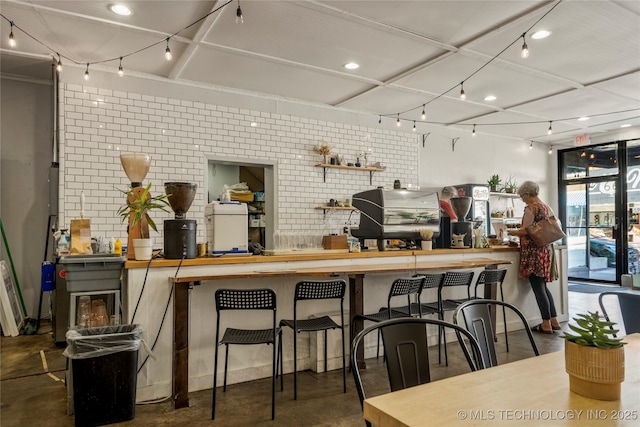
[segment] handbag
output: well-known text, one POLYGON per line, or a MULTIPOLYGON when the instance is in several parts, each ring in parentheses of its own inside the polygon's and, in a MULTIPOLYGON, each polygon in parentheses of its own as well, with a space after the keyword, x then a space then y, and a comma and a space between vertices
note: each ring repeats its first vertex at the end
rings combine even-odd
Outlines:
POLYGON ((547 217, 526 227, 527 234, 537 247, 543 247, 557 240, 566 236, 560 227, 555 217, 547 217))

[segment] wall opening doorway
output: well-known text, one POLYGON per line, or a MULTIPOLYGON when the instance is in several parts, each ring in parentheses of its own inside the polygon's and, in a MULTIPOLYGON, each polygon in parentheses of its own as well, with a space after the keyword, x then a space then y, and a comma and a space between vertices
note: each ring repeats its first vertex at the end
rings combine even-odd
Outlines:
POLYGON ((252 201, 247 201, 248 219, 247 224, 249 240, 259 244, 265 248, 273 248, 272 236, 277 222, 275 206, 277 205, 276 179, 277 169, 276 163, 262 160, 258 163, 251 159, 231 158, 212 156, 207 159, 207 176, 205 180, 207 187, 207 203, 220 199, 225 185, 230 186, 241 183, 246 183, 249 190, 255 194, 263 193, 264 198, 254 197, 252 201))

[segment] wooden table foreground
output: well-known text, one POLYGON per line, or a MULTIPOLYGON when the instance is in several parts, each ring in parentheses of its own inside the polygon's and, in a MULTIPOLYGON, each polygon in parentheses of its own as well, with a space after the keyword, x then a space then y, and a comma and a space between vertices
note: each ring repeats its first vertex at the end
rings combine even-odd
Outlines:
POLYGON ((564 351, 559 351, 445 379, 366 399, 364 403, 364 418, 377 427, 462 426, 633 426, 640 425, 640 333, 625 337, 625 380, 622 385, 622 393, 620 401, 603 401, 587 398, 569 391, 569 378, 565 371, 564 351))

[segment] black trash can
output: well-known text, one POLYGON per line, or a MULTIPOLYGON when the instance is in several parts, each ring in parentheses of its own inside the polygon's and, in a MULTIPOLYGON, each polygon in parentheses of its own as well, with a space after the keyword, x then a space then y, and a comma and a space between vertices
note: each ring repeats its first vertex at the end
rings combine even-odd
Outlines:
POLYGON ((67 345, 64 355, 71 359, 75 421, 75 426, 97 426, 130 420, 134 418, 136 396, 138 351, 141 343, 142 327, 134 324, 81 329, 68 331, 66 335, 67 345))

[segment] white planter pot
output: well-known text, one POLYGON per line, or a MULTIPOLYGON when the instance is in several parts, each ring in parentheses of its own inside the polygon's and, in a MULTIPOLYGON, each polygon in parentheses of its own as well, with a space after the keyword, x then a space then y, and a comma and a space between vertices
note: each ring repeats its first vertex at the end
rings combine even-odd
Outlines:
POLYGON ((152 256, 153 239, 149 238, 144 239, 133 239, 133 243, 135 258, 137 260, 150 260, 152 256))

